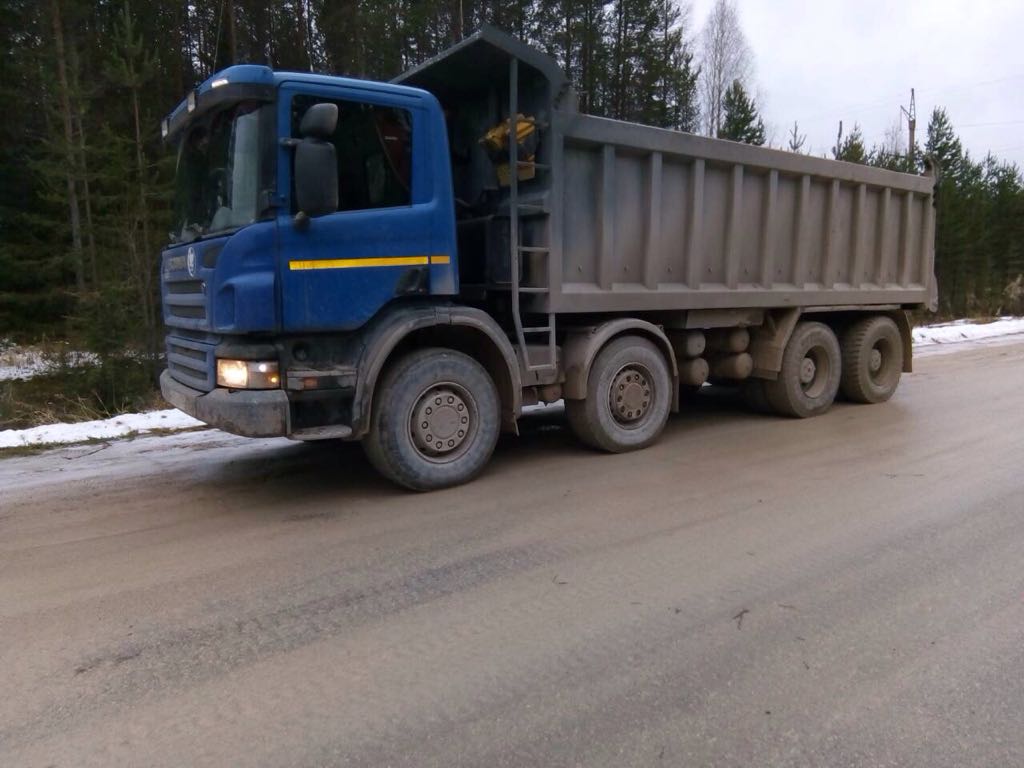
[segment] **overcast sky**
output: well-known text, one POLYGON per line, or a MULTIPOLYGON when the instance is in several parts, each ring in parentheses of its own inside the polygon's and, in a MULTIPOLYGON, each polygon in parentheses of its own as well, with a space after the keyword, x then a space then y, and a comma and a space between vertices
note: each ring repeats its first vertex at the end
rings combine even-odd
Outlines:
MULTIPOLYGON (((919 144, 924 142, 928 120, 934 106, 945 106, 962 141, 975 159, 981 159, 989 151, 1024 168, 1024 0, 817 0, 736 0, 742 27, 754 53, 756 89, 764 101, 763 112, 774 145, 785 144, 794 118, 808 138, 804 148, 818 154, 828 151, 835 142, 838 120, 842 119, 846 132, 857 121, 861 126, 868 146, 883 139, 886 130, 900 119, 900 105, 908 105, 911 87, 916 88, 919 144)), ((714 0, 693 0, 691 32, 697 38, 714 0)))

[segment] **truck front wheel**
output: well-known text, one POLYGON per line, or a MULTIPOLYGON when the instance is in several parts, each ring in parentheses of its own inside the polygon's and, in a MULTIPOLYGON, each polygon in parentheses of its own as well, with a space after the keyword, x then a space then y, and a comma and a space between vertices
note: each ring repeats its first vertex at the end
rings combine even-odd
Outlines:
POLYGON ((831 407, 839 388, 841 373, 841 357, 839 343, 832 329, 825 324, 807 321, 798 323, 784 351, 781 369, 776 380, 766 381, 763 385, 767 401, 776 412, 790 417, 805 418, 822 414, 831 407))
POLYGON ((428 348, 413 352, 401 358, 387 370, 375 394, 369 432, 363 440, 364 450, 371 463, 381 474, 400 485, 416 491, 426 491, 464 483, 476 476, 487 463, 495 447, 500 429, 500 403, 496 387, 486 370, 474 359, 460 352, 439 348, 428 348))
POLYGON ((582 400, 566 400, 566 410, 570 427, 580 440, 589 446, 610 452, 621 452, 643 448, 655 441, 665 426, 671 407, 672 380, 665 358, 653 343, 638 336, 624 336, 615 339, 605 346, 597 356, 589 372, 586 398, 582 400))

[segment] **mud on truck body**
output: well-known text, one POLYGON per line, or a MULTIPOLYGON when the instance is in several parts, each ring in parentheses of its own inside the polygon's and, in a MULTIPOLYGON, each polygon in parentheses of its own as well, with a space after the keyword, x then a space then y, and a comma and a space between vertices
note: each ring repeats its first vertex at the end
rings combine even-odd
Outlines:
POLYGON ((235 65, 203 82, 162 124, 163 135, 179 147, 175 230, 162 258, 161 285, 168 357, 161 387, 168 402, 212 425, 243 436, 361 440, 374 467, 408 489, 425 490, 465 482, 484 469, 501 431, 515 432, 523 405, 564 399, 570 428, 588 446, 614 452, 642 448, 656 440, 683 395, 710 380, 737 384, 755 409, 796 417, 811 417, 827 410, 839 392, 860 403, 887 401, 911 363, 909 310, 935 306, 933 179, 583 115, 564 74, 552 59, 497 30, 485 28, 388 84, 235 65))

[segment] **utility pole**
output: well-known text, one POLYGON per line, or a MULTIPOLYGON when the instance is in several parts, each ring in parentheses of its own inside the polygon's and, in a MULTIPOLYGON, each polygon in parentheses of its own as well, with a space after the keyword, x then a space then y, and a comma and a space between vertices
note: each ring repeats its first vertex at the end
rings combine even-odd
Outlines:
POLYGON ((908 161, 913 168, 915 157, 915 140, 916 118, 915 90, 912 87, 911 93, 909 109, 901 106, 901 113, 907 117, 909 139, 908 148, 908 161))

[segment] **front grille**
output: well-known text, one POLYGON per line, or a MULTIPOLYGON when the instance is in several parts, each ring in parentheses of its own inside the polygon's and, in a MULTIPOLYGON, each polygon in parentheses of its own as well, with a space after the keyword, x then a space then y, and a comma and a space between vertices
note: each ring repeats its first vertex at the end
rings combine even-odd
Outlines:
POLYGON ((207 328, 207 299, 204 281, 192 278, 178 279, 165 275, 163 300, 166 323, 171 326, 200 330, 207 328))
POLYGON ((168 370, 175 379, 189 386, 202 391, 211 391, 215 384, 215 372, 214 345, 200 342, 177 335, 169 335, 166 340, 168 370))
POLYGON ((168 302, 168 308, 169 314, 173 317, 184 319, 205 319, 206 316, 205 307, 185 304, 180 304, 168 302))
POLYGON ((185 295, 192 294, 203 295, 203 284, 201 280, 186 280, 178 282, 168 282, 167 287, 168 293, 174 295, 185 295))

